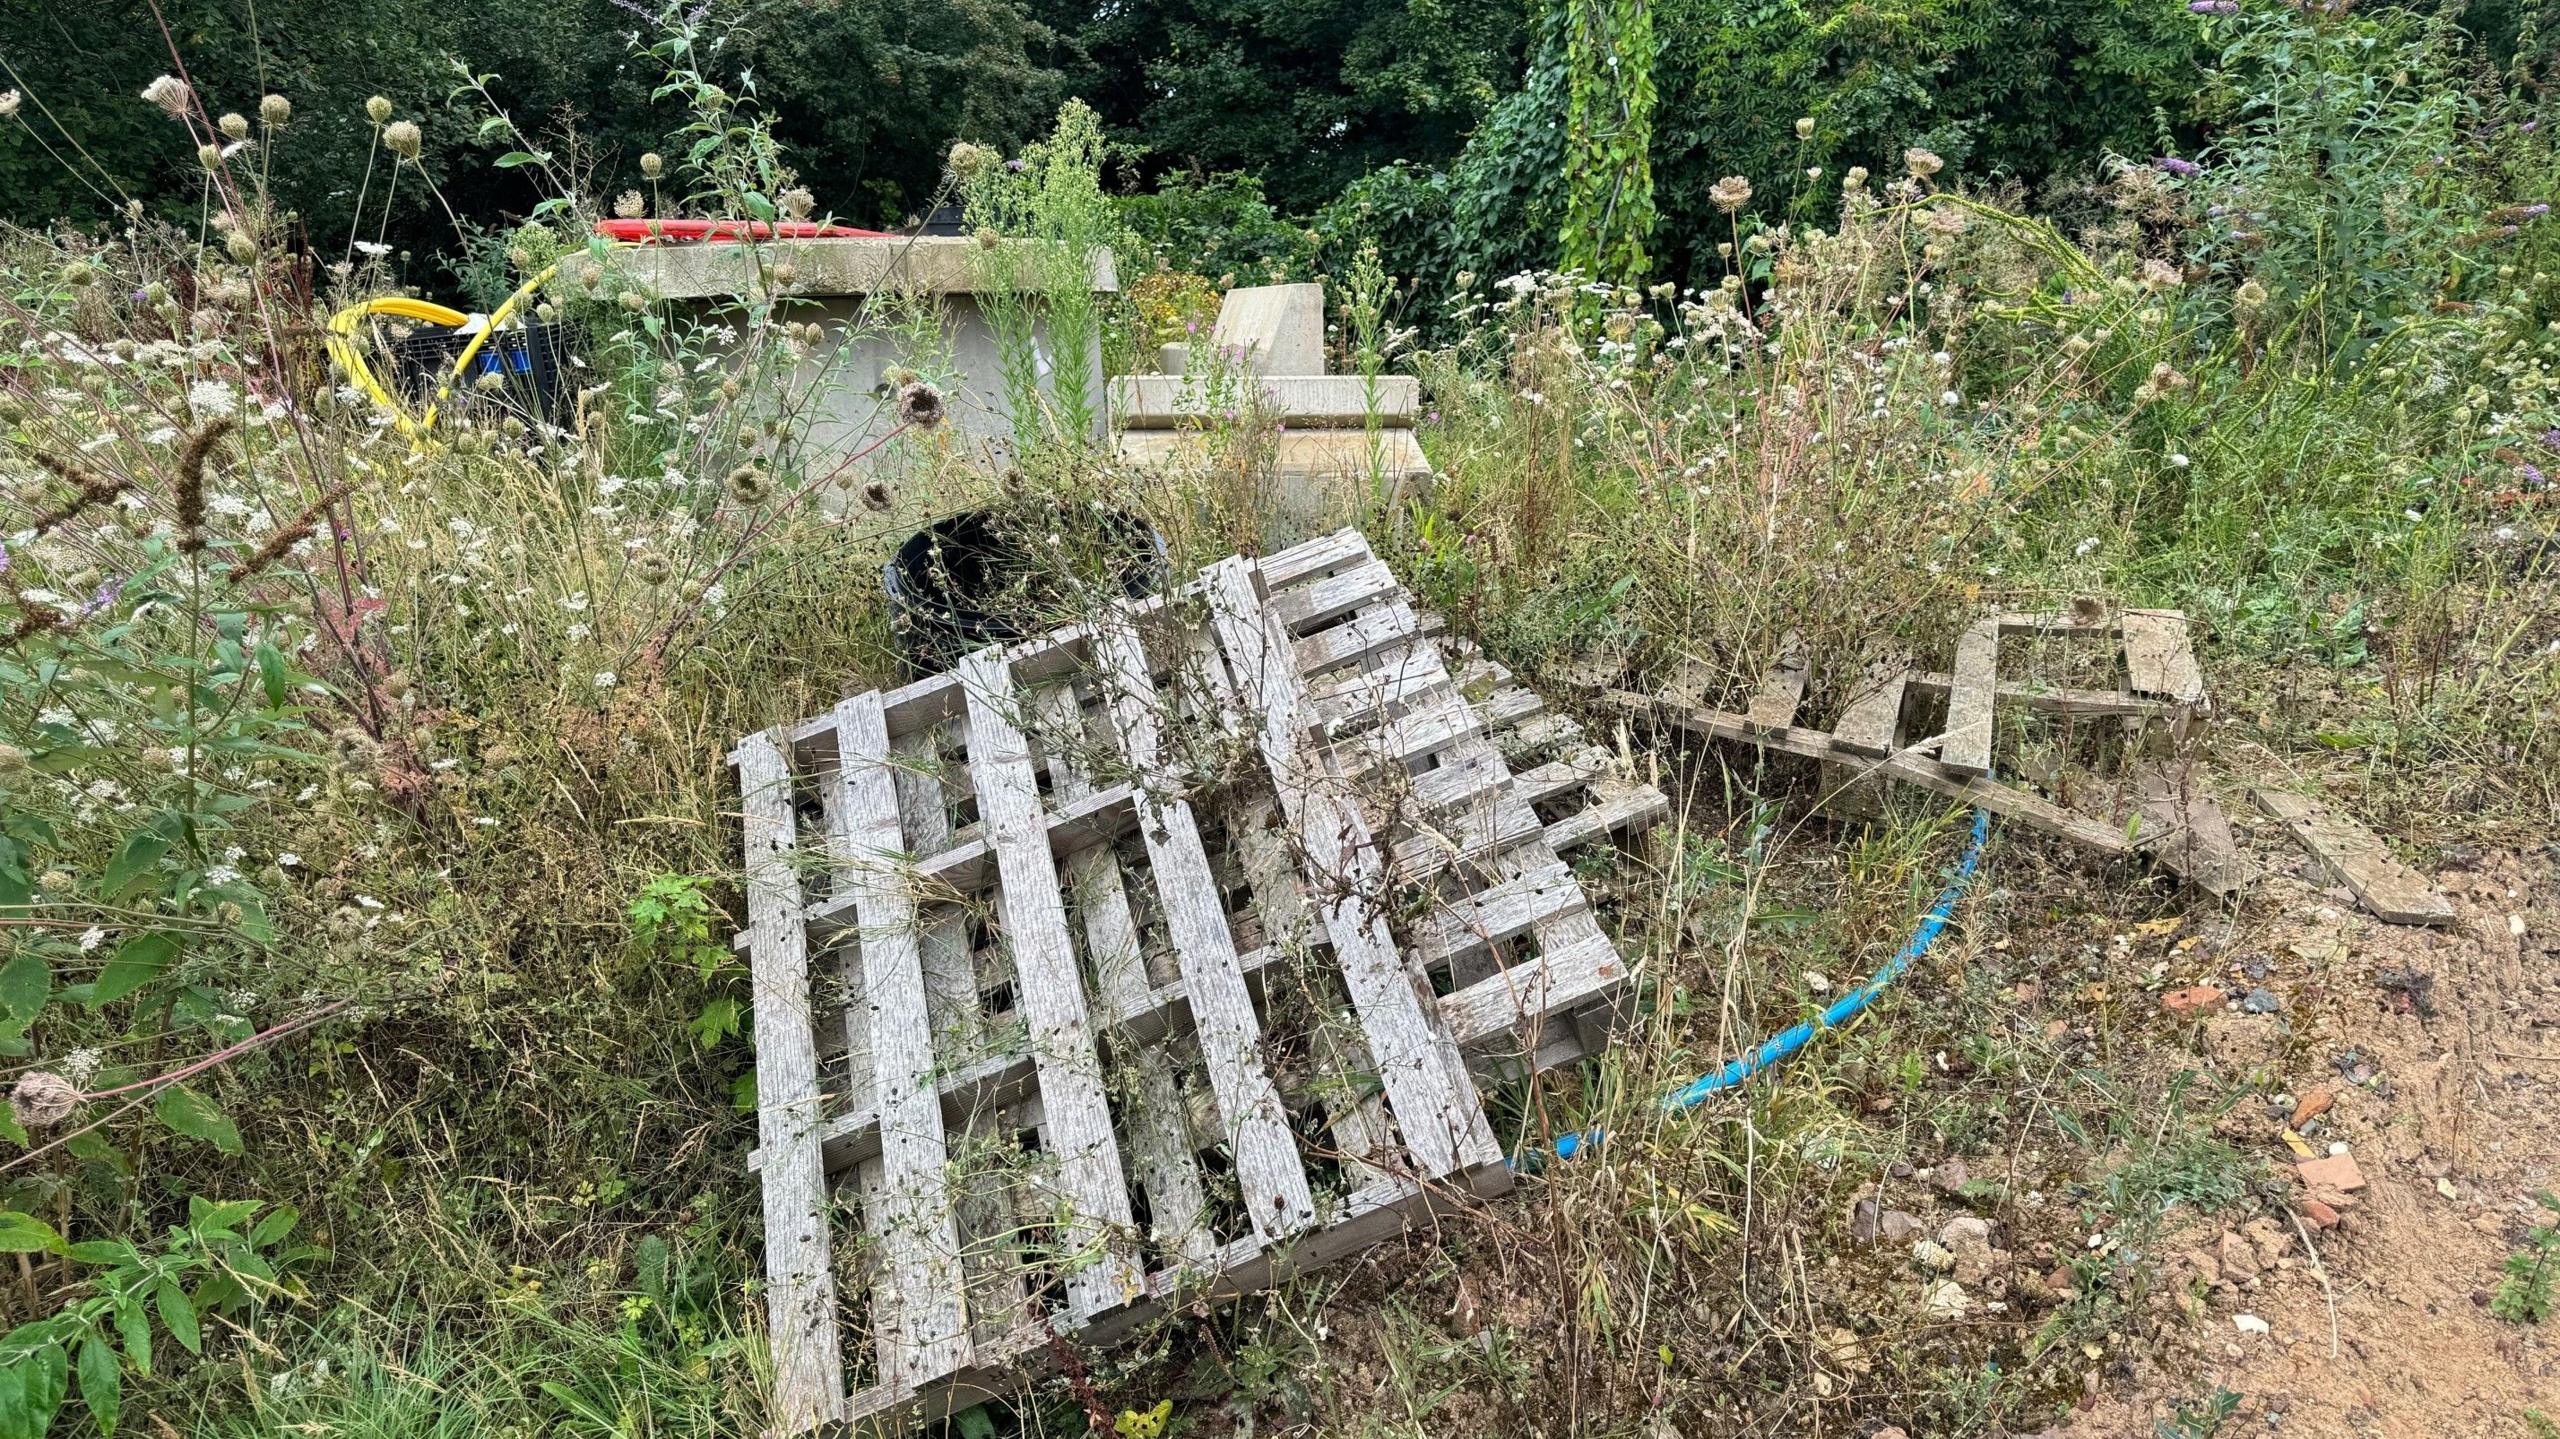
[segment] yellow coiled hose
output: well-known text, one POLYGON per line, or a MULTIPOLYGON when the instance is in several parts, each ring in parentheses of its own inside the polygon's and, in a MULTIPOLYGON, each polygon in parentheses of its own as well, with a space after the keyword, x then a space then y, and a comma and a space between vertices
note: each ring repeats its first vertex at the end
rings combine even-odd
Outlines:
POLYGON ((527 298, 553 277, 559 267, 556 260, 524 283, 490 315, 485 326, 470 339, 441 383, 422 417, 412 417, 403 403, 381 383, 370 367, 357 340, 357 327, 369 315, 384 315, 457 328, 469 322, 469 315, 428 301, 399 297, 378 298, 344 308, 331 317, 324 342, 331 359, 371 401, 390 415, 396 428, 419 446, 429 443, 440 408, 486 344, 527 298))

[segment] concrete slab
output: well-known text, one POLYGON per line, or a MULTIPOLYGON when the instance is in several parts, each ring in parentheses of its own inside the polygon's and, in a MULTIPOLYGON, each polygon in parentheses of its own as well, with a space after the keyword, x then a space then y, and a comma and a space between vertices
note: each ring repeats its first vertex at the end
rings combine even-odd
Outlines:
MULTIPOLYGON (((1373 405, 1381 426, 1409 429, 1419 410, 1419 381, 1411 376, 1381 375, 1373 389, 1359 376, 1271 376, 1255 377, 1251 383, 1260 394, 1262 415, 1289 425, 1364 431, 1373 405)), ((1114 378, 1109 384, 1114 423, 1128 429, 1169 429, 1198 426, 1233 416, 1247 398, 1242 376, 1225 382, 1201 375, 1133 375, 1114 378)))
POLYGON ((1325 371, 1324 288, 1315 282, 1232 289, 1225 296, 1211 337, 1214 350, 1239 355, 1253 372, 1262 375, 1322 375, 1325 371))

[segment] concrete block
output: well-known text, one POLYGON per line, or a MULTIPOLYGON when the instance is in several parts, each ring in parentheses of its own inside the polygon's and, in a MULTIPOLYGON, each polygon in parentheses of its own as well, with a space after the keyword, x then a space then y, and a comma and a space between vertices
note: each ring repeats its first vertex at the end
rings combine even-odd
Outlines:
POLYGON ((1212 333, 1212 344, 1222 353, 1238 354, 1255 374, 1267 375, 1320 375, 1325 373, 1324 290, 1318 283, 1301 283, 1231 289, 1225 296, 1212 333))
MULTIPOLYGON (((1298 428, 1365 430, 1373 403, 1380 425, 1400 429, 1413 427, 1419 407, 1419 381, 1412 376, 1380 375, 1373 390, 1360 376, 1272 376, 1256 378, 1248 382, 1260 392, 1262 417, 1298 428)), ((1229 417, 1245 404, 1247 382, 1242 376, 1223 383, 1205 376, 1137 375, 1114 378, 1109 384, 1114 423, 1127 430, 1196 427, 1229 417)))

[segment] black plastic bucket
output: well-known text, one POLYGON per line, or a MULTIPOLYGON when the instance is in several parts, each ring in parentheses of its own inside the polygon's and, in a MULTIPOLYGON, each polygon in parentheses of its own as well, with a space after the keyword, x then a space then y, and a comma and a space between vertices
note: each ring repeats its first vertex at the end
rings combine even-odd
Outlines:
POLYGON ((979 510, 956 514, 908 537, 882 571, 893 635, 909 671, 919 677, 948 668, 966 654, 991 644, 1010 642, 1064 622, 1076 595, 1108 584, 1132 600, 1153 593, 1163 582, 1168 563, 1163 539, 1136 516, 1121 512, 1046 521, 979 510), (1052 549, 1046 541, 1066 522, 1076 525, 1075 544, 1052 549), (1077 559, 1087 562, 1095 572, 1079 581, 1077 559))

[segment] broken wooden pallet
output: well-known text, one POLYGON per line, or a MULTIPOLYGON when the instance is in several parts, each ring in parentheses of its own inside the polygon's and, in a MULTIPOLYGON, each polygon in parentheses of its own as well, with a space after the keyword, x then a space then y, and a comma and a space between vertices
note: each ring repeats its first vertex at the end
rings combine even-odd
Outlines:
POLYGON ((1611 759, 1481 660, 1460 677, 1366 541, 1348 530, 1259 561, 1222 561, 1182 591, 1025 644, 973 654, 956 672, 845 700, 823 717, 741 741, 755 1013, 776 1431, 787 1433, 913 1408, 945 1411, 999 1390, 1066 1339, 1103 1344, 1182 1298, 1244 1293, 1509 1184, 1479 1099, 1478 1082, 1565 1062, 1596 1046, 1630 979, 1562 855, 1660 818, 1659 792, 1616 779, 1611 759), (839 1282, 867 1292, 867 1326, 842 1324, 839 1282))
POLYGON ((2203 716, 2208 704, 2181 613, 2131 609, 2111 618, 2105 613, 2000 613, 1975 622, 1958 640, 1949 676, 1912 670, 1906 653, 1887 646, 1871 655, 1848 694, 1847 704, 1832 732, 1794 724, 1809 676, 1800 645, 1791 637, 1755 693, 1749 714, 1706 707, 1677 680, 1658 695, 1607 689, 1603 701, 1706 735, 1818 761, 1834 802, 1878 779, 1910 784, 1983 808, 2111 856, 2145 856, 2216 894, 2235 893, 2250 876, 2219 807, 2188 770, 2145 763, 2134 775, 2144 818, 2129 827, 2078 814, 1992 774, 1998 709, 2021 707, 2042 713, 2166 721, 2179 734, 2203 716), (2048 687, 2000 678, 2000 641, 2020 634, 2118 642, 2121 686, 2113 691, 2048 687), (1910 742, 1904 736, 1904 708, 1912 696, 1945 697, 1946 719, 1938 735, 1910 742))

